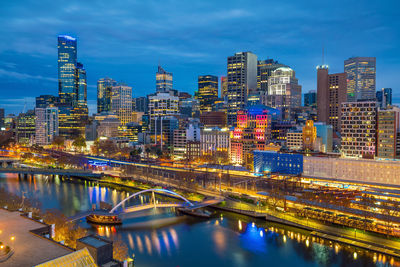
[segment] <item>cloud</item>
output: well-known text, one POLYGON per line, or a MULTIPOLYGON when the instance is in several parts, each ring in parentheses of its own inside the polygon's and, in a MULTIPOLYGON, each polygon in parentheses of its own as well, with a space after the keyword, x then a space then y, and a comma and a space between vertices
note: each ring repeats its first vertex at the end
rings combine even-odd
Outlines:
POLYGON ((50 77, 46 77, 39 75, 32 75, 24 73, 14 72, 16 71, 11 71, 3 69, 0 69, 0 77, 3 76, 12 77, 10 78, 19 79, 25 80, 28 79, 42 80, 54 82, 58 82, 58 79, 50 77))

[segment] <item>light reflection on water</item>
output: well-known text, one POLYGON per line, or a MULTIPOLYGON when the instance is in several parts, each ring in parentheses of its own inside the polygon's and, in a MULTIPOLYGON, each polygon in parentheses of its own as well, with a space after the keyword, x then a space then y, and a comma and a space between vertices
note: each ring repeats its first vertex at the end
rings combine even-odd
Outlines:
MULTIPOLYGON (((130 254, 135 254, 138 266, 189 266, 193 267, 202 266, 262 266, 267 262, 271 266, 382 266, 397 265, 397 260, 378 253, 369 252, 344 245, 313 237, 306 232, 262 221, 253 221, 247 217, 224 213, 216 214, 216 217, 206 221, 184 217, 176 217, 173 209, 155 209, 124 217, 124 224, 120 226, 91 226, 82 221, 81 225, 101 235, 113 238, 121 238, 128 245, 130 254)), ((92 182, 65 181, 59 177, 38 176, 33 179, 18 179, 15 174, 0 175, 0 187, 4 187, 10 191, 20 195, 22 191, 26 191, 28 197, 38 199, 42 204, 42 208, 55 208, 59 209, 68 216, 90 209, 94 203, 98 207, 101 200, 115 205, 133 192, 124 192, 100 186, 92 182)), ((149 203, 150 195, 142 195, 130 201, 127 205, 149 203)))

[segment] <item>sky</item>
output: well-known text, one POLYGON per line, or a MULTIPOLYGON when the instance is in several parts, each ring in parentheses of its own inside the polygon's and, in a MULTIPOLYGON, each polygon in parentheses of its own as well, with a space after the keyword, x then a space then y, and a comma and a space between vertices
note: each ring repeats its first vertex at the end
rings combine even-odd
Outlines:
POLYGON ((330 68, 330 73, 343 72, 343 60, 355 56, 372 56, 377 58, 377 89, 384 87, 393 87, 394 103, 400 103, 400 86, 398 77, 400 70, 400 22, 398 16, 400 2, 391 0, 379 1, 338 1, 273 1, 203 0, 191 1, 163 0, 159 1, 147 0, 78 1, 74 0, 17 0, 13 1, 0 1, 0 93, 0 108, 6 108, 6 114, 25 111, 34 107, 35 97, 44 94, 58 95, 57 72, 57 35, 67 34, 78 38, 78 60, 86 67, 88 83, 88 101, 90 113, 96 112, 96 84, 98 79, 107 76, 132 86, 134 97, 146 95, 155 91, 155 73, 159 64, 174 75, 174 88, 191 93, 197 89, 197 76, 208 74, 220 76, 226 75, 226 58, 239 51, 251 51, 261 59, 272 58, 293 68, 304 93, 316 89, 316 65, 322 64, 322 46, 325 51, 325 62, 330 68))

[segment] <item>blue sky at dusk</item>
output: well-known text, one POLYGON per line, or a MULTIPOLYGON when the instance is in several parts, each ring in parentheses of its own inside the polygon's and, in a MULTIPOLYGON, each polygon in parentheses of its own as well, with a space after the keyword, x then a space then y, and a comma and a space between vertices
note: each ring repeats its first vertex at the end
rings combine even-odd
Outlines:
POLYGON ((174 73, 174 88, 192 93, 197 89, 197 76, 207 74, 226 75, 226 57, 240 51, 252 51, 261 59, 272 58, 290 66, 294 69, 304 92, 316 89, 316 65, 321 63, 321 51, 324 44, 326 54, 325 61, 330 67, 330 72, 343 72, 343 60, 353 56, 377 56, 377 88, 392 87, 394 91, 394 102, 400 103, 400 84, 398 80, 400 69, 400 21, 398 15, 400 4, 396 1, 217 1, 176 1, 172 0, 156 1, 96 1, 20 0, 16 1, 0 1, 0 38, 0 106, 5 108, 7 113, 21 113, 26 102, 26 109, 34 107, 34 97, 43 94, 58 94, 57 79, 57 34, 67 34, 78 37, 78 60, 83 63, 87 71, 88 83, 88 101, 91 113, 96 109, 96 80, 108 76, 133 86, 133 96, 143 96, 155 91, 155 74, 159 61, 166 70, 174 73))

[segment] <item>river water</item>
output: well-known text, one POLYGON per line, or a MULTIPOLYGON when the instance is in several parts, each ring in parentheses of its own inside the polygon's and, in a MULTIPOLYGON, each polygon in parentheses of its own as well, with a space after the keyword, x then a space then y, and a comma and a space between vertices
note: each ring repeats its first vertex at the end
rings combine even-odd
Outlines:
MULTIPOLYGON (((324 240, 314 238, 305 231, 225 212, 215 212, 212 218, 207 220, 184 216, 176 216, 174 209, 154 209, 140 212, 124 218, 122 226, 112 227, 94 227, 81 220, 80 224, 89 230, 113 239, 122 239, 128 246, 130 255, 135 255, 135 266, 143 267, 158 266, 184 267, 213 266, 233 266, 237 267, 260 266, 390 266, 399 264, 399 260, 376 253, 324 240)), ((61 180, 58 176, 54 178, 38 175, 33 178, 21 179, 15 174, 0 174, 0 186, 20 196, 25 191, 27 197, 37 199, 41 204, 42 209, 59 209, 67 216, 71 216, 83 211, 91 209, 92 205, 105 201, 114 205, 132 193, 99 186, 91 182, 61 180)), ((142 196, 131 200, 126 206, 143 202, 148 202, 149 196, 142 196)))

